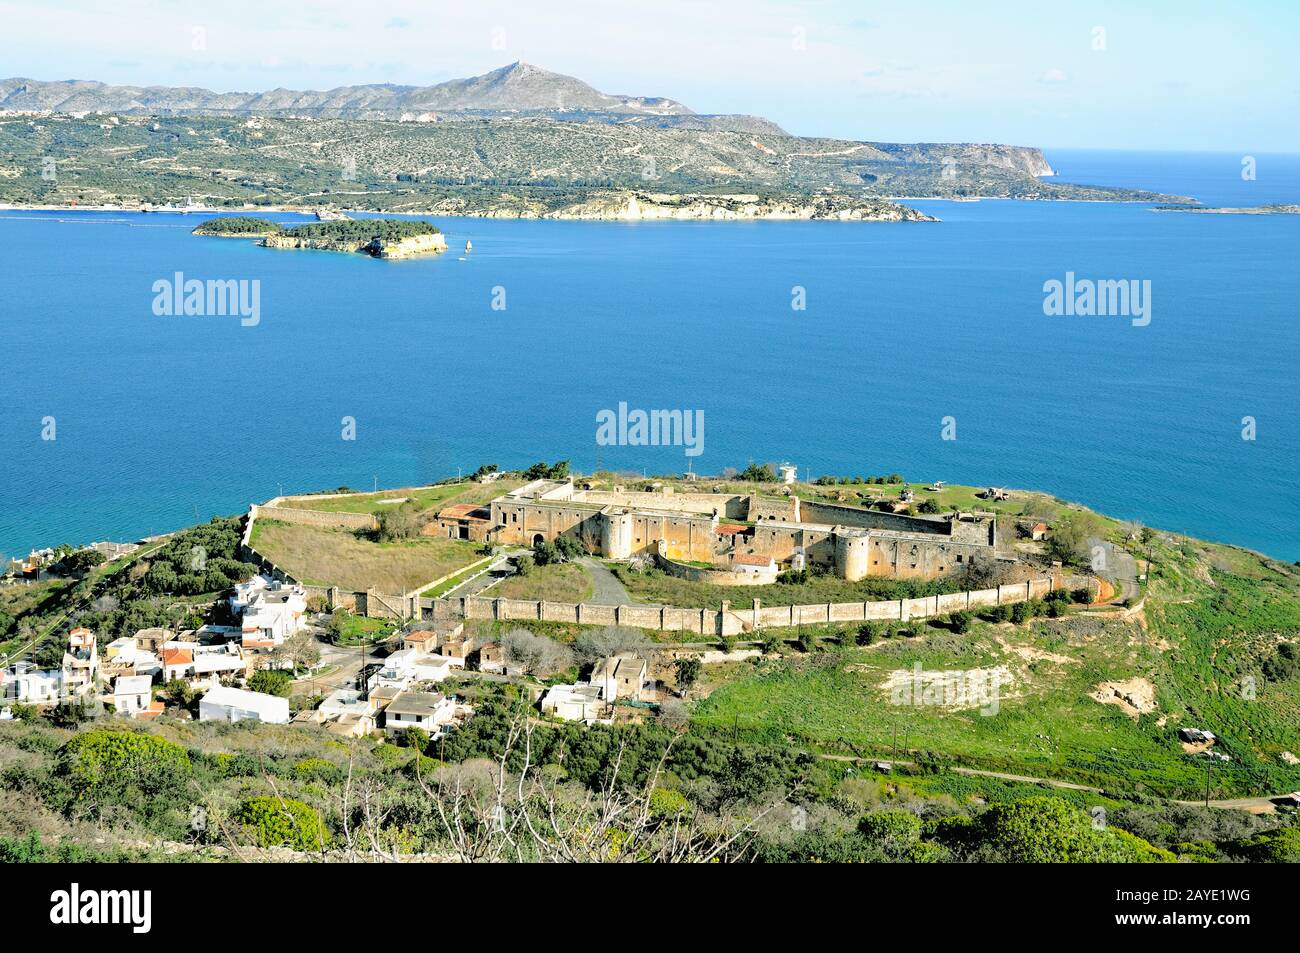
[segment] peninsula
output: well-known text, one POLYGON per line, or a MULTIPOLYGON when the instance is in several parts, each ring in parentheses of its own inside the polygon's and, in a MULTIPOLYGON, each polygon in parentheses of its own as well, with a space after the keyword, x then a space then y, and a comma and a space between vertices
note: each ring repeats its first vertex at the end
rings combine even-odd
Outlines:
POLYGON ((771 121, 756 116, 702 115, 663 97, 610 96, 575 78, 516 62, 484 75, 428 87, 366 85, 321 92, 280 90, 259 94, 0 79, 0 203, 28 206, 140 208, 196 201, 215 208, 340 209, 407 214, 537 218, 834 219, 857 221, 918 221, 926 217, 890 200, 899 196, 1181 203, 1192 199, 1141 190, 1061 183, 1039 148, 993 143, 896 143, 792 135, 771 121))
MULTIPOLYGON (((85 848, 115 859, 164 859, 177 850, 209 859, 364 859, 381 843, 385 859, 463 859, 441 779, 497 762, 525 729, 538 764, 514 770, 550 774, 576 806, 592 791, 653 805, 620 816, 650 818, 642 842, 655 845, 666 816, 703 816, 746 847, 726 859, 814 860, 1224 862, 1297 860, 1300 845, 1286 815, 1300 802, 1294 702, 1300 689, 1300 570, 1240 549, 1124 523, 1035 491, 905 481, 902 475, 799 478, 794 466, 754 464, 714 476, 573 474, 566 460, 515 470, 484 464, 471 477, 372 492, 338 490, 285 496, 136 545, 35 551, 0 577, 0 649, 6 657, 0 755, 20 765, 0 778, 11 808, 0 820, 0 852, 42 849, 24 825, 37 815, 51 838, 77 846, 87 837, 82 811, 113 811, 85 848), (335 810, 353 783, 429 808, 358 816, 368 839, 352 848, 350 816, 335 810), (795 837, 744 821, 759 810, 790 810, 789 787, 804 785, 810 831, 795 837), (197 780, 228 821, 195 838, 189 815, 197 780), (154 764, 147 791, 124 787, 124 771, 83 770, 111 757, 154 764), (633 779, 610 795, 602 779, 622 764, 633 779), (744 812, 713 821, 720 790, 744 812), (295 823, 265 823, 272 810, 289 812, 295 823), (191 570, 194 551, 206 553, 206 572, 191 570)), ((622 842, 601 834, 598 860, 622 842)))
POLYGON ((1161 212, 1177 212, 1207 214, 1236 215, 1295 215, 1300 214, 1300 204, 1267 204, 1258 206, 1236 207, 1217 207, 1193 205, 1163 205, 1155 207, 1152 211, 1161 212))

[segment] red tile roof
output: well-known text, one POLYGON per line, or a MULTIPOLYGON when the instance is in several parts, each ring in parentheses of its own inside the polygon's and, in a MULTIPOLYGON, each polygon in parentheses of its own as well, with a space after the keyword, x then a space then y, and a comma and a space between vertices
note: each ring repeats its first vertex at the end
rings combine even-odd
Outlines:
POLYGON ((171 649, 164 649, 160 654, 160 658, 164 666, 167 666, 192 663, 193 659, 192 650, 188 649, 175 648, 171 649))
POLYGON ((733 563, 736 564, 756 566, 769 566, 772 562, 772 557, 753 554, 737 554, 733 556, 733 563))
POLYGON ((742 534, 748 531, 750 528, 743 525, 733 524, 719 524, 715 529, 715 533, 722 535, 731 535, 742 534))

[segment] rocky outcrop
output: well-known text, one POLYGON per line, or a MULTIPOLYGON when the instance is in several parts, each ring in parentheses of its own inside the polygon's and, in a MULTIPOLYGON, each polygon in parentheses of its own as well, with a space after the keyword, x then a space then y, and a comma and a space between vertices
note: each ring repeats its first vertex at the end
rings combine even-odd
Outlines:
POLYGON ((438 234, 412 236, 395 241, 386 241, 382 239, 375 239, 361 249, 374 257, 386 259, 400 259, 419 255, 440 253, 446 250, 447 244, 443 234, 438 234))
POLYGON ((646 220, 828 220, 851 221, 935 221, 931 216, 886 200, 820 195, 803 198, 768 198, 753 194, 714 195, 649 193, 617 193, 612 195, 596 197, 550 214, 545 217, 584 219, 635 221, 646 220))
POLYGON ((754 220, 922 221, 938 221, 929 215, 884 199, 825 194, 810 196, 774 198, 745 193, 721 195, 650 193, 629 191, 599 192, 582 201, 556 208, 506 194, 483 205, 454 200, 427 207, 406 209, 420 214, 504 218, 622 221, 674 220, 719 221, 754 220))
POLYGON ((435 254, 446 250, 446 240, 442 233, 411 236, 393 242, 377 238, 364 242, 319 238, 309 238, 286 233, 268 236, 258 243, 264 247, 286 249, 309 249, 356 253, 362 252, 377 258, 392 259, 406 258, 424 254, 435 254))

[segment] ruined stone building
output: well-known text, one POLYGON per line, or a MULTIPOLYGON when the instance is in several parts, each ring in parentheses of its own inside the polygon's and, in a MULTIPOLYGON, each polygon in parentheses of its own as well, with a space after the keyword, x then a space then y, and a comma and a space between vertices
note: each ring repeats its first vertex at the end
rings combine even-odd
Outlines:
MULTIPOLYGON (((996 556, 996 518, 991 514, 951 514, 933 517, 888 513, 789 497, 779 498, 720 493, 679 492, 669 485, 658 492, 576 489, 571 481, 538 480, 493 500, 482 516, 485 537, 501 545, 531 546, 566 534, 580 539, 591 552, 619 560, 638 555, 657 555, 670 562, 726 571, 764 561, 744 557, 771 557, 771 574, 787 569, 823 568, 851 581, 873 576, 906 579, 929 579, 962 571, 975 558, 996 556)), ((464 514, 455 514, 456 526, 464 514)))

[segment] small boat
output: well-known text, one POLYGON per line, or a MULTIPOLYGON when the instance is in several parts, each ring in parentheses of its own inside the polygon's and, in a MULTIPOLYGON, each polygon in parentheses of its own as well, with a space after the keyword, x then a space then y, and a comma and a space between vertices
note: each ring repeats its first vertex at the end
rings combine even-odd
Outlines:
POLYGON ((221 211, 221 209, 194 202, 193 198, 189 198, 184 205, 178 205, 171 203, 145 208, 144 211, 151 212, 162 212, 188 214, 193 213, 215 213, 221 211))
POLYGON ((464 251, 467 253, 471 252, 473 247, 471 241, 467 240, 464 251))

